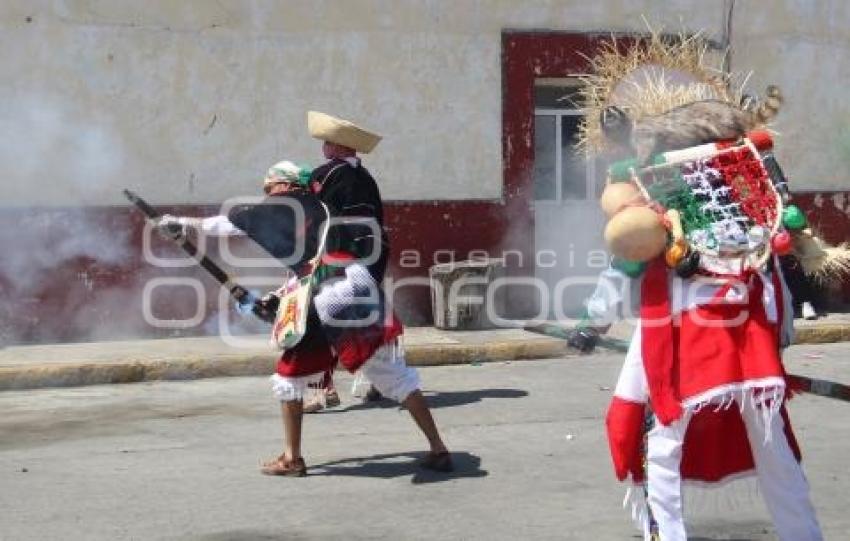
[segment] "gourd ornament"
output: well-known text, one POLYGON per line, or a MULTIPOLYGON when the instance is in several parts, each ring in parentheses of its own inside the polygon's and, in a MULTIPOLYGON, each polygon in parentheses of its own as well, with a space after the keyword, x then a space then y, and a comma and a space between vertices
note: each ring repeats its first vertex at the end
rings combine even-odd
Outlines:
POLYGON ((628 206, 638 204, 638 205, 647 203, 635 184, 631 182, 609 182, 602 193, 600 200, 600 205, 606 216, 609 219, 628 206))
POLYGON ((612 217, 607 224, 604 231, 604 236, 607 247, 612 254, 621 259, 638 262, 646 262, 656 257, 663 252, 667 241, 667 231, 658 213, 646 206, 630 206, 621 210, 612 217))

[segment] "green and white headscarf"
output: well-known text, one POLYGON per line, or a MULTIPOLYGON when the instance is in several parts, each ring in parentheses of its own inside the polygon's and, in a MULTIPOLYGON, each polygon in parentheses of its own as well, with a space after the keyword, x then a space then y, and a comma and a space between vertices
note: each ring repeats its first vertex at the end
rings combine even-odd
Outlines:
POLYGON ((297 165, 290 161, 285 160, 277 163, 270 167, 263 181, 264 188, 281 183, 292 183, 303 187, 307 187, 312 170, 309 166, 297 165))

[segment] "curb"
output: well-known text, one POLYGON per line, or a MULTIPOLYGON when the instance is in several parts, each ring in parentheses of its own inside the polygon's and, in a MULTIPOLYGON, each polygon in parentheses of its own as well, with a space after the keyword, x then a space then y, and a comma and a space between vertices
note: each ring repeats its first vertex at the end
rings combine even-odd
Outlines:
POLYGON ((133 361, 98 363, 51 364, 0 368, 0 391, 31 389, 50 387, 70 387, 103 384, 112 384, 164 380, 184 380, 269 374, 273 371, 275 359, 266 355, 231 355, 221 358, 180 358, 151 361, 133 361))
MULTIPOLYGON (((150 361, 124 361, 93 363, 43 364, 0 367, 0 391, 33 389, 52 387, 69 387, 104 384, 115 384, 151 381, 176 381, 222 377, 263 376, 273 373, 276 362, 276 354, 231 354, 202 358, 188 356, 150 361)), ((480 344, 459 344, 408 346, 405 351, 408 364, 412 366, 443 366, 475 363, 562 357, 569 354, 565 343, 560 340, 537 339, 526 341, 518 340, 480 344)))
MULTIPOLYGON (((131 360, 93 363, 38 364, 0 367, 0 391, 107 384, 135 383, 149 381, 180 381, 224 377, 259 376, 271 374, 274 370, 276 354, 245 353, 241 354, 225 354, 201 357, 184 355, 154 360, 135 361, 131 360)), ((538 339, 531 340, 515 340, 477 344, 440 344, 407 346, 405 351, 408 364, 412 366, 442 366, 576 356, 570 352, 562 339, 538 339)), ((817 344, 850 341, 850 325, 838 324, 824 324, 815 326, 797 327, 794 345, 817 344)))
POLYGON ((850 325, 834 324, 824 324, 796 328, 794 344, 797 345, 830 343, 850 341, 850 325))

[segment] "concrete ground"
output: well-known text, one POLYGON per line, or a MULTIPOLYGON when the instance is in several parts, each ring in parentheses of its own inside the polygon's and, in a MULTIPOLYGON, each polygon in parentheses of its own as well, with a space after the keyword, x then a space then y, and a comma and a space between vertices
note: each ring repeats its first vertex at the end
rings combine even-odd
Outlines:
MULTIPOLYGON (((161 539, 223 540, 438 539, 566 539, 599 540, 638 539, 621 505, 624 489, 613 477, 603 430, 603 416, 622 357, 608 353, 584 357, 424 368, 420 369, 445 438, 456 453, 457 472, 450 476, 422 474, 412 463, 424 445, 406 413, 389 404, 364 407, 345 394, 343 408, 307 417, 304 448, 311 475, 301 479, 263 477, 257 471, 258 461, 280 452, 280 420, 265 378, 249 377, 1 392, 0 402, 0 540, 84 539, 88 540, 161 539)), ((850 518, 846 510, 850 476, 844 460, 850 451, 850 404, 804 395, 794 400, 790 411, 801 440, 815 504, 827 539, 846 539, 850 518)), ((774 536, 761 502, 757 500, 691 518, 693 539, 773 540, 774 536)), ((787 357, 791 372, 850 382, 850 344, 791 347, 787 357)), ((351 378, 340 374, 338 383, 343 392, 351 378)))

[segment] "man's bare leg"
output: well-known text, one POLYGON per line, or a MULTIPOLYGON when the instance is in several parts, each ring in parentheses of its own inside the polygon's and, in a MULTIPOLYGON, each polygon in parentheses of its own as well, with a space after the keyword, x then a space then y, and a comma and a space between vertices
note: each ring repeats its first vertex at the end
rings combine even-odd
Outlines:
POLYGON ((298 476, 306 475, 306 466, 301 455, 301 437, 303 413, 303 405, 301 400, 281 401, 281 409, 284 439, 284 453, 276 459, 262 465, 261 472, 267 475, 298 476))
POLYGON ((454 470, 451 457, 441 438, 426 401, 420 390, 414 390, 401 404, 407 408, 416 423, 428 440, 431 452, 420 462, 421 467, 442 472, 449 472, 454 470))
POLYGON ((383 346, 362 368, 363 373, 376 388, 386 396, 400 401, 402 406, 408 410, 419 428, 428 440, 430 451, 420 464, 424 468, 445 472, 453 471, 451 456, 442 440, 425 398, 421 392, 419 378, 416 370, 405 365, 396 346, 383 346))
POLYGON ((292 460, 301 458, 301 442, 303 411, 303 400, 281 401, 281 408, 284 436, 284 453, 287 459, 292 460))
POLYGON ((420 390, 415 390, 401 403, 410 413, 416 423, 428 440, 431 451, 435 453, 447 452, 447 448, 442 441, 437 428, 425 399, 420 390))

